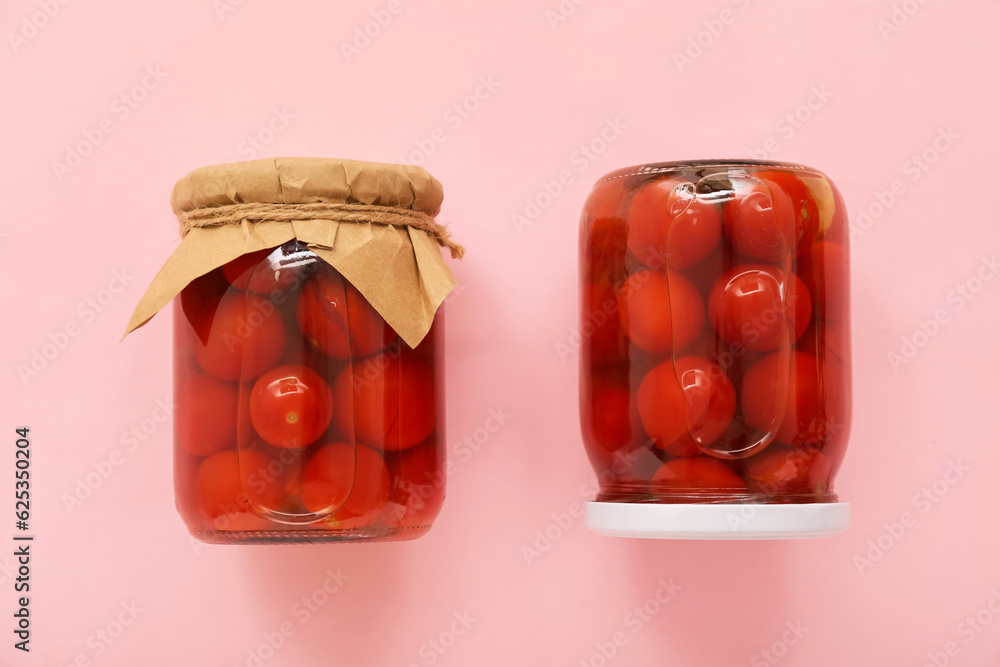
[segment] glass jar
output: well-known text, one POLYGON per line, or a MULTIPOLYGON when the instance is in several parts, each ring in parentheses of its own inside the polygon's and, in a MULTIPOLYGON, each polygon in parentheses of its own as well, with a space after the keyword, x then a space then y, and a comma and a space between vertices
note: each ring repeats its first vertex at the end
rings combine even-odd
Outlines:
POLYGON ((290 241, 278 247, 242 256, 192 281, 174 302, 175 490, 178 510, 192 534, 205 542, 224 543, 411 539, 428 531, 444 500, 444 458, 440 315, 417 348, 409 347, 349 281, 300 242, 290 241))
POLYGON ((720 160, 651 164, 613 172, 596 183, 583 211, 581 237, 581 425, 586 451, 598 476, 599 494, 586 511, 588 524, 599 533, 623 536, 717 538, 809 536, 835 533, 849 526, 849 505, 838 501, 832 482, 844 456, 850 424, 850 331, 847 215, 840 193, 821 172, 793 164, 720 160))
POLYGON ((174 301, 175 492, 177 508, 193 536, 214 543, 315 542, 412 539, 427 532, 445 498, 445 465, 441 306, 456 283, 442 256, 441 247, 459 259, 465 251, 435 219, 443 201, 443 186, 421 167, 340 159, 291 157, 208 166, 194 170, 175 184, 170 203, 180 225, 181 243, 160 269, 134 310, 125 335, 151 321, 158 312, 174 301))

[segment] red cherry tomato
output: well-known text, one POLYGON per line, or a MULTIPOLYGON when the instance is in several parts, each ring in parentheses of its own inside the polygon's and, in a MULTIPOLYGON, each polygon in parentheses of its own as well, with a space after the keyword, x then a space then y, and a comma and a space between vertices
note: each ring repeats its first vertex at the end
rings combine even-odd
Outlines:
POLYGON ((594 464, 603 470, 610 469, 613 461, 642 444, 642 435, 633 432, 632 417, 635 410, 630 392, 624 379, 599 377, 593 379, 590 386, 581 394, 582 429, 588 452, 594 464))
POLYGON ((788 278, 787 297, 781 298, 786 291, 782 272, 774 266, 759 264, 749 264, 736 267, 721 276, 712 290, 708 303, 709 318, 720 337, 729 342, 742 344, 749 351, 763 351, 776 349, 788 341, 789 330, 792 334, 792 341, 797 340, 808 326, 812 310, 809 291, 798 277, 791 273, 788 278))
POLYGON ((665 274, 655 271, 640 271, 632 275, 623 285, 618 296, 621 323, 632 343, 645 350, 652 352, 666 352, 683 349, 699 335, 704 325, 704 308, 701 297, 692 283, 680 273, 669 271, 665 274))
POLYGON ((321 269, 305 286, 298 304, 298 322, 309 343, 329 356, 340 359, 357 358, 367 357, 380 351, 396 338, 396 334, 392 329, 357 289, 332 270, 321 269))
POLYGON ((723 462, 706 456, 696 456, 674 459, 664 464, 653 476, 651 486, 653 490, 678 491, 742 491, 746 488, 742 479, 723 462))
POLYGON ((626 253, 625 227, 624 222, 616 218, 596 218, 589 232, 586 232, 582 242, 585 249, 582 259, 582 274, 585 280, 608 286, 614 285, 625 276, 625 263, 623 259, 626 253))
POLYGON ((765 183, 753 178, 732 178, 735 193, 734 197, 725 204, 723 215, 724 227, 734 249, 739 253, 751 257, 771 261, 779 261, 790 251, 795 234, 794 220, 787 216, 778 216, 775 210, 775 205, 772 193, 765 183))
POLYGON ((409 528, 430 525, 439 513, 445 497, 446 476, 443 450, 432 442, 402 451, 387 462, 391 479, 391 489, 388 501, 380 516, 380 523, 387 526, 409 528))
POLYGON ((311 512, 317 513, 337 508, 332 514, 323 520, 327 527, 341 529, 355 528, 373 523, 388 500, 390 492, 390 478, 389 471, 382 457, 373 449, 360 445, 356 447, 343 443, 332 443, 319 448, 304 465, 300 483, 300 496, 303 506, 311 512))
POLYGON ((611 363, 621 360, 627 348, 627 343, 621 335, 618 300, 613 290, 609 287, 604 287, 596 283, 584 283, 582 298, 582 345, 581 349, 582 359, 587 363, 594 365, 611 363))
POLYGON ((238 387, 235 383, 224 382, 207 375, 194 375, 182 381, 175 394, 176 409, 175 438, 184 450, 197 456, 207 456, 226 449, 235 449, 237 443, 238 409, 239 404, 238 387))
POLYGON ((781 351, 764 357, 747 371, 742 388, 743 411, 747 424, 764 432, 775 432, 776 441, 795 446, 821 445, 846 427, 846 396, 840 375, 834 368, 829 373, 815 355, 799 351, 788 353, 781 351))
POLYGON ((732 178, 736 194, 726 205, 724 211, 724 226, 735 249, 741 254, 770 261, 779 261, 790 251, 797 256, 807 249, 817 230, 819 220, 817 204, 807 185, 792 173, 777 171, 759 171, 748 177, 732 178))
POLYGON ((195 482, 197 471, 204 458, 190 454, 175 442, 173 454, 173 481, 175 492, 175 504, 176 508, 186 523, 191 527, 203 525, 205 520, 199 507, 195 495, 196 486, 195 482))
POLYGON ((749 489, 753 492, 774 495, 823 493, 827 487, 832 469, 832 464, 828 457, 814 448, 793 448, 777 445, 773 445, 746 460, 746 478, 749 489))
MULTIPOLYGON (((674 371, 673 363, 668 361, 655 367, 646 374, 641 383, 636 397, 638 413, 644 429, 656 445, 662 449, 672 446, 687 434, 687 407, 683 389, 674 371)), ((698 453, 696 448, 691 452, 686 452, 682 455, 693 455, 698 453)), ((679 446, 675 450, 679 451, 683 448, 679 446)))
POLYGON ((686 430, 676 442, 664 448, 667 452, 676 456, 692 455, 699 449, 708 452, 709 446, 725 433, 734 415, 736 406, 736 393, 732 383, 722 368, 704 358, 690 356, 674 361, 674 369, 684 393, 687 405, 686 430))
POLYGON ((703 358, 690 356, 675 361, 662 363, 647 374, 640 386, 638 397, 639 413, 646 431, 657 445, 672 456, 695 456, 725 433, 735 413, 736 394, 731 382, 721 367, 703 358))
POLYGON ((809 327, 795 346, 797 350, 817 356, 826 373, 831 373, 833 368, 842 373, 845 368, 845 362, 849 363, 851 351, 850 330, 848 324, 842 321, 821 323, 809 327))
POLYGON ((634 255, 647 265, 657 269, 668 268, 679 270, 693 266, 706 257, 717 244, 721 234, 721 221, 716 207, 709 202, 696 198, 690 185, 671 179, 665 179, 643 185, 634 195, 628 214, 628 245, 634 255))
POLYGON ((211 327, 203 344, 200 340, 195 343, 195 356, 204 370, 219 379, 232 380, 253 380, 275 364, 284 352, 287 336, 284 323, 274 304, 268 300, 252 294, 230 293, 223 297, 211 321, 211 327))
POLYGON ((612 218, 623 219, 623 204, 626 194, 625 178, 611 178, 596 183, 589 194, 584 206, 585 219, 594 220, 604 218, 612 218))
POLYGON ((299 274, 304 261, 311 261, 305 259, 303 255, 313 256, 311 251, 301 245, 301 249, 269 248, 241 256, 222 266, 222 272, 231 285, 239 290, 248 290, 262 294, 266 294, 289 287, 300 279, 299 274))
POLYGON ((809 258, 809 262, 802 268, 801 273, 804 282, 815 297, 815 306, 817 318, 830 322, 840 321, 849 315, 849 263, 847 250, 843 245, 829 241, 821 241, 813 245, 809 258))
POLYGON ((435 387, 433 373, 423 360, 411 353, 404 352, 397 358, 385 353, 361 361, 345 368, 335 380, 333 388, 335 408, 334 423, 346 440, 375 446, 389 450, 401 450, 417 445, 433 432, 435 424, 435 387))
POLYGON ((298 496, 301 472, 307 457, 312 451, 308 448, 289 448, 273 446, 256 437, 250 441, 249 446, 241 446, 241 451, 254 451, 267 457, 269 464, 265 474, 261 474, 249 476, 245 483, 246 489, 252 504, 261 505, 262 501, 257 498, 266 493, 266 488, 273 484, 283 485, 286 496, 298 496))
POLYGON ((840 378, 835 369, 821 363, 815 356, 800 352, 793 352, 790 362, 790 375, 789 396, 784 419, 777 435, 777 441, 796 446, 821 446, 845 427, 846 407, 841 394, 840 378))
POLYGON ((333 397, 331 389, 323 378, 313 370, 301 365, 286 365, 268 371, 258 379, 250 394, 250 414, 252 423, 259 436, 267 442, 278 447, 297 448, 306 446, 320 438, 331 422, 333 413, 333 397))
POLYGON ((285 499, 285 480, 276 478, 269 470, 273 470, 272 460, 256 451, 245 451, 238 453, 234 450, 226 450, 212 455, 205 459, 199 468, 195 480, 195 493, 198 505, 204 515, 219 529, 238 529, 228 523, 246 517, 266 522, 253 511, 251 503, 262 509, 278 509, 285 499))
POLYGON ((608 285, 613 283, 621 271, 621 258, 625 256, 626 244, 626 231, 624 221, 624 202, 626 197, 625 178, 613 178, 595 185, 585 203, 581 224, 581 246, 586 249, 583 258, 583 273, 586 278, 608 285))
POLYGON ((741 405, 743 416, 747 426, 767 435, 763 440, 769 442, 774 439, 784 419, 786 407, 789 398, 790 354, 789 350, 780 350, 763 357, 752 365, 744 374, 741 391, 741 405))
POLYGON ((819 208, 813 195, 806 183, 795 174, 788 171, 758 171, 752 176, 767 185, 773 199, 774 212, 782 229, 793 229, 792 233, 786 237, 793 250, 793 255, 799 256, 809 248, 819 227, 819 208))

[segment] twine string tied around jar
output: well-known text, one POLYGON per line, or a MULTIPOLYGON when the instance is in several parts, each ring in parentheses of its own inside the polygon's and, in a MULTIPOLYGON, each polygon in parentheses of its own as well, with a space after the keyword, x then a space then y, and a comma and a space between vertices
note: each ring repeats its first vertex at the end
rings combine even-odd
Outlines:
POLYGON ((318 203, 283 204, 279 203, 244 203, 198 208, 188 211, 176 212, 181 226, 181 237, 185 236, 191 229, 240 224, 245 220, 251 222, 310 220, 327 220, 358 224, 370 223, 400 227, 411 227, 426 232, 441 246, 449 250, 453 258, 460 259, 465 253, 464 247, 454 242, 446 226, 438 222, 431 216, 420 211, 387 206, 358 203, 318 203))

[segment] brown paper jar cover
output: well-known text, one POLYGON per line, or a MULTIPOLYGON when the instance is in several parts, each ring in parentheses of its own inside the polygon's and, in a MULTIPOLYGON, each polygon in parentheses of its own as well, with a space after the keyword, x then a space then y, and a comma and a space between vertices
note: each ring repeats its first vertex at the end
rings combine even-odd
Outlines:
MULTIPOLYGON (((171 198, 172 209, 179 218, 236 205, 262 204, 262 210, 236 222, 193 227, 182 223, 182 241, 155 277, 135 309, 125 335, 146 323, 190 282, 240 256, 298 239, 353 284, 409 346, 415 347, 429 331, 437 309, 455 285, 455 279, 443 259, 439 245, 446 233, 417 227, 439 213, 444 193, 440 183, 422 167, 329 158, 276 158, 204 167, 194 170, 175 184, 171 198), (322 204, 343 205, 352 221, 322 218, 323 212, 298 215, 293 207, 284 207, 270 220, 267 205, 303 205, 302 210, 322 204), (415 226, 399 224, 396 211, 413 215, 415 226), (378 222, 387 215, 397 222, 378 222)), ((453 255, 460 256, 461 248, 448 242, 453 255)))

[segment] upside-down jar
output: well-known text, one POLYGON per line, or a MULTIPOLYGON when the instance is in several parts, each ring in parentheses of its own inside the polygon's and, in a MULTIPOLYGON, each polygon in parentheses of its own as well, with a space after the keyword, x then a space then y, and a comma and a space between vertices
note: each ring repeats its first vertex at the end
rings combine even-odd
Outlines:
POLYGON ((286 158, 208 167, 194 171, 176 184, 171 203, 181 223, 183 240, 137 308, 129 330, 139 326, 174 297, 175 498, 178 511, 193 536, 210 543, 262 543, 415 539, 429 529, 444 502, 445 463, 441 303, 455 281, 442 260, 438 243, 461 253, 434 219, 442 200, 441 184, 418 167, 336 160, 286 158))
POLYGON ((587 524, 598 533, 623 536, 681 538, 771 538, 831 535, 849 526, 849 504, 839 502, 832 483, 845 454, 850 422, 850 330, 847 215, 841 195, 824 174, 795 164, 719 160, 653 164, 616 171, 599 180, 587 200, 581 221, 581 422, 584 444, 599 481, 599 495, 587 508, 587 524))

